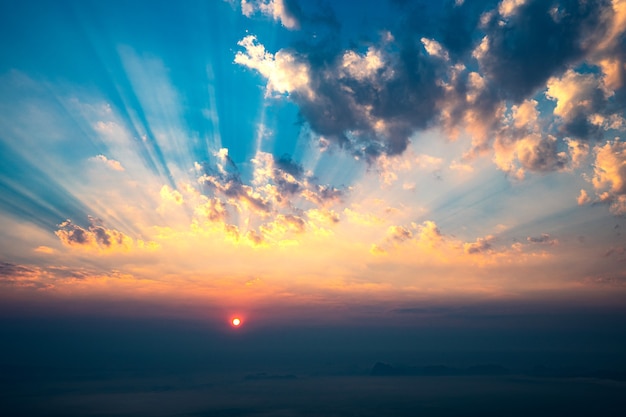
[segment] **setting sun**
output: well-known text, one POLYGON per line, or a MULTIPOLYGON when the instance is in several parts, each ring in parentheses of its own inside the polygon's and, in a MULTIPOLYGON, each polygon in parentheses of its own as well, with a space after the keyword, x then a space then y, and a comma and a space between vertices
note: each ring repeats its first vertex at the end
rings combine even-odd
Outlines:
POLYGON ((231 322, 233 326, 237 327, 241 325, 241 320, 238 318, 233 318, 231 322))

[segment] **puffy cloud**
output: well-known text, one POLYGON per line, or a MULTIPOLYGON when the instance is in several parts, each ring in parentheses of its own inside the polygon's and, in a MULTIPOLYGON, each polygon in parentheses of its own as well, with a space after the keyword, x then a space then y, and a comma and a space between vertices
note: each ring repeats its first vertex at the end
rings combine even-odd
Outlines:
POLYGON ((583 161, 585 161, 589 153, 589 144, 584 142, 574 140, 566 140, 569 149, 569 153, 571 160, 571 168, 577 168, 582 165, 583 161))
POLYGON ((549 234, 545 233, 543 233, 539 236, 537 236, 527 237, 527 242, 528 242, 532 244, 551 245, 550 246, 558 244, 558 240, 554 238, 549 234))
MULTIPOLYGON (((266 51, 254 36, 247 36, 239 44, 246 49, 235 54, 235 62, 256 70, 267 79, 267 90, 271 92, 288 93, 290 98, 299 106, 301 114, 315 132, 334 143, 351 151, 357 156, 371 161, 383 154, 392 155, 402 153, 407 147, 411 135, 416 129, 425 128, 437 113, 436 102, 442 91, 438 82, 439 72, 445 74, 445 67, 439 57, 428 54, 424 45, 406 41, 398 45, 390 34, 385 33, 377 46, 371 45, 362 53, 357 49, 352 49, 320 58, 314 58, 302 46, 298 53, 283 48, 274 55, 266 51)), ((429 42, 429 48, 435 48, 429 42)))
POLYGON ((601 146, 597 145, 594 149, 595 156, 594 175, 591 180, 600 201, 609 203, 611 212, 617 215, 622 215, 626 214, 626 143, 616 139, 601 146))
POLYGON ((210 198, 205 196, 201 196, 201 201, 194 209, 194 213, 198 218, 203 219, 207 219, 212 222, 225 222, 227 218, 227 212, 225 204, 221 200, 217 198, 210 198))
POLYGON ((105 156, 101 154, 94 157, 90 158, 90 161, 98 162, 103 164, 108 168, 115 171, 123 171, 125 170, 121 163, 117 160, 109 159, 105 156))
POLYGON ((73 224, 71 220, 67 220, 59 224, 59 228, 55 233, 66 246, 105 253, 114 252, 129 252, 134 249, 157 249, 159 245, 154 242, 139 239, 135 240, 129 236, 117 230, 105 228, 100 220, 90 216, 89 221, 90 225, 86 228, 73 224))
POLYGON ((295 54, 287 50, 281 50, 274 54, 267 51, 263 45, 259 43, 254 35, 248 35, 237 43, 244 48, 244 51, 238 51, 235 56, 234 62, 241 65, 257 71, 267 79, 266 95, 271 95, 272 93, 285 94, 294 94, 301 95, 309 100, 315 100, 315 95, 310 85, 310 69, 308 63, 303 60, 295 54))
POLYGON ((526 3, 526 0, 502 0, 498 7, 498 11, 500 15, 504 18, 508 18, 516 12, 518 8, 526 3))
POLYGON ((239 173, 236 169, 236 166, 232 165, 232 171, 227 172, 222 168, 216 170, 205 164, 202 169, 207 172, 198 178, 198 183, 206 186, 210 189, 226 198, 229 203, 238 208, 238 210, 249 209, 261 215, 268 215, 271 208, 271 202, 252 187, 244 184, 241 179, 239 173))
POLYGON ((177 205, 183 204, 184 200, 182 195, 179 191, 171 189, 168 185, 164 185, 160 191, 160 195, 162 200, 167 202, 171 202, 177 205))
POLYGON ((548 79, 546 96, 557 103, 553 113, 563 119, 564 123, 562 127, 563 133, 579 138, 588 139, 597 136, 598 130, 597 124, 602 124, 603 118, 593 116, 604 110, 609 93, 603 88, 602 80, 594 74, 583 74, 577 73, 570 69, 562 77, 548 79))
POLYGON ((431 221, 425 221, 421 224, 412 223, 407 226, 394 225, 387 228, 385 239, 380 245, 373 245, 371 253, 376 254, 386 253, 388 249, 410 242, 426 249, 438 246, 444 239, 444 238, 435 222, 431 221))
POLYGON ((578 197, 577 198, 577 204, 582 206, 590 202, 591 200, 586 190, 582 189, 581 189, 578 197))
POLYGON ((468 243, 464 243, 463 246, 464 251, 468 254, 488 253, 492 251, 493 247, 492 243, 495 237, 491 235, 481 238, 477 238, 476 242, 468 243))
POLYGON ((449 58, 448 52, 444 49, 440 43, 433 39, 421 38, 421 41, 426 51, 429 55, 438 57, 447 61, 449 58))
POLYGON ((271 236, 274 240, 278 240, 289 233, 301 234, 305 232, 307 225, 305 220, 301 217, 290 214, 286 215, 278 214, 273 222, 264 224, 260 226, 260 230, 264 237, 271 236))
MULTIPOLYGON (((344 77, 348 77, 360 82, 372 81, 376 79, 380 71, 386 68, 385 58, 381 50, 370 46, 365 54, 360 54, 354 51, 349 50, 344 53, 338 67, 345 73, 344 77)), ((382 76, 387 79, 393 76, 393 72, 388 72, 382 76)))
POLYGON ((484 14, 483 24, 486 35, 475 54, 484 75, 497 89, 502 97, 520 101, 526 98, 543 85, 549 78, 562 72, 571 64, 584 57, 594 43, 595 38, 601 36, 599 29, 603 19, 603 12, 606 6, 605 1, 581 2, 575 0, 560 2, 554 11, 552 2, 540 0, 504 0, 499 4, 498 13, 484 14))
POLYGON ((191 189, 185 197, 185 204, 194 210, 192 227, 203 233, 223 233, 226 240, 239 244, 246 244, 256 247, 263 247, 275 245, 283 246, 289 244, 287 236, 310 232, 317 235, 333 233, 323 227, 332 226, 340 221, 340 216, 331 208, 341 202, 346 191, 327 184, 319 184, 318 180, 299 163, 286 154, 279 158, 269 153, 259 151, 244 168, 251 171, 240 173, 238 167, 229 157, 227 148, 214 153, 215 161, 195 164, 200 190, 191 189), (244 225, 245 233, 238 228, 244 225), (250 182, 244 182, 244 178, 250 178, 250 182))
MULTIPOLYGON (((372 162, 403 153, 415 132, 440 122, 453 139, 464 129, 472 138, 472 149, 466 154, 467 160, 492 151, 497 166, 513 177, 523 178, 527 171, 545 172, 579 167, 582 147, 569 146, 568 140, 599 139, 606 129, 624 129, 626 122, 621 115, 619 94, 613 92, 621 76, 624 48, 619 42, 626 14, 623 0, 588 2, 573 0, 556 3, 533 0, 504 0, 495 5, 493 1, 449 3, 442 6, 442 15, 426 24, 418 7, 408 2, 400 4, 407 17, 393 32, 383 32, 379 41, 342 50, 335 45, 301 42, 272 54, 251 35, 239 42, 244 49, 236 54, 235 62, 257 71, 267 79, 267 93, 285 94, 298 106, 302 117, 326 145, 333 143, 352 152, 357 158, 372 162), (557 103, 552 115, 550 106, 544 106, 545 98, 553 99, 557 103), (470 59, 470 48, 478 67, 470 59)), ((385 185, 394 182, 397 176, 394 170, 383 170, 385 185)))
POLYGON ((241 0, 241 10, 243 15, 250 17, 256 13, 261 13, 271 18, 276 21, 280 21, 283 26, 289 29, 297 29, 300 25, 297 15, 299 11, 295 2, 287 0, 241 0))
POLYGON ((518 105, 512 106, 509 117, 504 119, 500 128, 497 132, 494 144, 494 161, 499 168, 519 179, 523 179, 526 170, 541 172, 545 172, 564 169, 568 161, 568 157, 566 152, 559 150, 557 140, 554 136, 544 133, 538 120, 539 114, 537 107, 538 103, 534 100, 527 100, 518 105))
POLYGON ((410 239, 413 237, 413 233, 408 229, 404 227, 400 226, 390 226, 387 232, 387 239, 393 241, 398 242, 402 242, 410 239))
POLYGON ((606 7, 604 11, 604 25, 606 29, 605 35, 593 46, 594 50, 591 57, 593 62, 597 64, 602 71, 604 86, 608 91, 615 92, 621 90, 622 101, 624 98, 624 83, 626 79, 626 48, 623 41, 623 37, 626 30, 626 0, 611 0, 610 7, 606 7))

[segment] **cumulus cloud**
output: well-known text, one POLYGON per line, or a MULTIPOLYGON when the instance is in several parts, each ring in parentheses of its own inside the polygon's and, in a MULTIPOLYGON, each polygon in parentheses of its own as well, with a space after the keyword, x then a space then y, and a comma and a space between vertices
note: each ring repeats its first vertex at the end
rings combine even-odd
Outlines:
MULTIPOLYGON (((239 43, 246 51, 239 51, 234 58, 236 63, 256 70, 267 79, 267 91, 285 93, 299 106, 301 114, 315 132, 334 143, 351 151, 356 155, 370 161, 383 154, 399 154, 406 149, 411 134, 417 129, 426 127, 436 114, 436 100, 441 93, 437 73, 444 70, 442 59, 427 52, 424 45, 408 42, 396 45, 392 34, 385 33, 378 44, 368 46, 366 50, 351 49, 313 61, 310 51, 300 50, 297 54, 292 50, 282 49, 274 54, 267 52, 254 36, 247 36, 239 43)), ((435 50, 434 44, 428 44, 431 51, 435 50)))
POLYGON ((435 222, 431 221, 424 221, 422 224, 412 223, 406 226, 394 225, 387 228, 385 239, 379 244, 373 245, 370 252, 374 254, 380 254, 387 253, 388 250, 394 247, 403 245, 409 242, 422 247, 426 249, 435 247, 444 241, 444 237, 435 222))
MULTIPOLYGON (((199 191, 190 192, 187 204, 193 208, 194 220, 199 227, 206 227, 215 230, 223 230, 231 242, 246 243, 256 247, 262 247, 276 244, 285 245, 290 235, 297 235, 310 231, 316 233, 325 233, 322 228, 334 225, 340 221, 340 217, 332 208, 341 202, 346 191, 329 184, 320 184, 318 180, 298 162, 287 155, 276 157, 270 153, 258 151, 245 167, 251 171, 242 174, 229 156, 227 149, 221 149, 214 154, 214 161, 195 164, 199 191), (245 228, 243 232, 238 229, 245 218, 245 228)), ((166 186, 169 200, 171 192, 166 186)))
POLYGON ((494 144, 494 161, 499 168, 518 179, 523 179, 526 171, 545 172, 564 169, 568 161, 567 152, 559 150, 556 137, 549 134, 545 134, 539 120, 538 103, 534 100, 526 100, 520 104, 512 106, 510 113, 503 120, 500 128, 496 133, 494 144))
POLYGON ((582 206, 590 202, 591 200, 586 190, 582 189, 581 189, 578 197, 577 198, 577 204, 582 206))
POLYGON ((479 238, 474 242, 463 243, 463 248, 466 253, 469 254, 490 253, 493 249, 493 245, 492 243, 495 238, 494 236, 490 235, 485 237, 479 238))
POLYGON ((596 191, 596 195, 600 201, 610 204, 610 208, 611 212, 617 215, 622 215, 626 214, 626 143, 616 139, 603 145, 598 145, 594 147, 595 160, 594 169, 594 174, 591 181, 596 191))
POLYGON ((69 247, 95 251, 100 252, 129 252, 134 249, 147 249, 152 250, 159 247, 155 242, 147 241, 140 239, 134 239, 120 231, 113 229, 106 228, 99 219, 89 216, 89 226, 85 228, 75 224, 69 219, 59 224, 59 228, 55 233, 64 245, 69 247))
POLYGON ((597 137, 599 125, 605 120, 599 113, 603 113, 610 93, 603 88, 602 79, 595 74, 580 74, 570 69, 559 78, 551 78, 547 84, 546 96, 556 101, 556 105, 553 114, 561 118, 565 123, 560 127, 564 133, 575 138, 589 139, 597 137))
POLYGON ((289 0, 241 0, 241 10, 243 15, 250 17, 256 13, 260 13, 271 18, 276 21, 280 21, 283 26, 289 29, 295 29, 299 28, 300 24, 297 14, 299 14, 299 8, 297 7, 297 3, 289 0))
POLYGON ((303 59, 293 52, 288 50, 281 50, 274 54, 267 51, 263 45, 259 43, 254 35, 248 35, 238 42, 238 45, 244 48, 244 51, 238 51, 235 56, 234 62, 238 64, 257 71, 267 79, 266 95, 270 97, 273 93, 282 94, 300 95, 309 100, 315 100, 315 95, 311 87, 310 70, 309 64, 303 59))
POLYGON ((527 237, 527 241, 531 244, 551 245, 550 246, 558 244, 558 240, 557 239, 552 237, 551 235, 546 233, 542 233, 541 235, 537 236, 535 236, 527 237))
MULTIPOLYGON (((419 8, 410 2, 396 3, 406 16, 394 30, 381 32, 378 41, 352 44, 348 49, 312 42, 300 42, 271 54, 252 34, 238 43, 244 49, 236 53, 235 62, 256 71, 265 78, 267 95, 284 95, 298 105, 301 117, 326 145, 334 144, 371 163, 404 152, 415 132, 440 123, 453 139, 464 130, 472 138, 472 147, 456 167, 467 171, 471 159, 492 152, 495 164, 513 178, 523 179, 527 172, 548 172, 578 168, 583 158, 584 141, 601 140, 606 130, 626 128, 620 91, 626 68, 626 51, 621 40, 626 13, 623 0, 584 2, 573 0, 555 3, 538 0, 503 0, 495 4, 491 1, 445 3, 442 7, 442 15, 426 23, 419 8), (545 105, 546 99, 553 100, 556 106, 545 105)), ((385 185, 396 180, 395 170, 383 170, 385 185)), ((251 6, 247 9, 251 13, 257 9, 251 6)))
POLYGON ((593 39, 599 37, 603 14, 606 3, 602 1, 592 2, 564 1, 555 6, 552 2, 540 0, 505 0, 500 3, 497 13, 486 13, 483 18, 484 38, 475 54, 484 75, 497 89, 502 97, 520 101, 529 96, 539 88, 551 77, 565 71, 568 65, 575 63, 585 55, 594 43, 593 39))

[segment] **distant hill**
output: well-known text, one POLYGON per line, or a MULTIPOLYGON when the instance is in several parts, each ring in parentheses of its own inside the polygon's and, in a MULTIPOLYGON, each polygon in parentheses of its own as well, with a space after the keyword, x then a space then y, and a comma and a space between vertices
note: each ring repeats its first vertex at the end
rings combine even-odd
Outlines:
POLYGON ((407 366, 395 367, 389 364, 378 362, 370 370, 370 375, 375 376, 399 376, 403 375, 426 376, 466 375, 505 375, 511 373, 508 369, 499 365, 491 364, 479 365, 466 368, 455 368, 442 365, 432 365, 420 367, 413 367, 407 366))
MULTIPOLYGON (((431 365, 419 367, 409 366, 393 366, 389 364, 381 362, 376 362, 370 371, 369 375, 374 376, 461 376, 465 375, 472 376, 489 376, 508 375, 512 373, 509 369, 497 364, 487 364, 472 366, 465 368, 460 368, 450 367, 443 365, 431 365)), ((537 366, 526 372, 519 372, 518 375, 525 375, 533 377, 546 378, 589 378, 606 379, 620 381, 626 381, 626 371, 618 370, 589 370, 582 368, 554 368, 543 366, 537 366)))
POLYGON ((246 375, 245 380, 293 380, 298 378, 295 375, 289 374, 280 375, 276 374, 258 373, 254 374, 246 375))

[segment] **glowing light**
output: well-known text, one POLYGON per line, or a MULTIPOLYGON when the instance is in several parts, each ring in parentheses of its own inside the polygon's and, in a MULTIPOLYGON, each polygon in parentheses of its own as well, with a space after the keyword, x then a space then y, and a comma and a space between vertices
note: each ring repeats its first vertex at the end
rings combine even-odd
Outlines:
POLYGON ((242 322, 241 321, 239 318, 233 318, 232 321, 232 325, 236 327, 240 326, 242 322))

